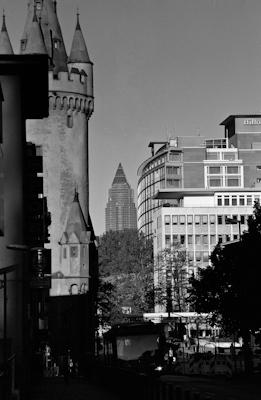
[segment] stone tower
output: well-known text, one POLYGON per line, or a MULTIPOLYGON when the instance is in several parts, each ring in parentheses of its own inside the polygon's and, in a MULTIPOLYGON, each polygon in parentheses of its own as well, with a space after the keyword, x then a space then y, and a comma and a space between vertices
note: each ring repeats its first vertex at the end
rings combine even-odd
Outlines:
POLYGON ((137 229, 137 214, 135 205, 134 200, 134 192, 127 181, 122 165, 120 163, 116 172, 111 188, 109 189, 109 193, 108 200, 105 211, 106 227, 106 232, 111 231, 118 231, 126 229, 137 229))
POLYGON ((57 12, 57 0, 30 0, 28 4, 27 18, 21 41, 21 54, 38 54, 47 53, 49 57, 49 117, 42 120, 28 120, 26 128, 27 141, 34 143, 43 157, 43 176, 44 194, 47 198, 47 205, 51 215, 51 224, 49 228, 50 243, 45 245, 52 250, 52 274, 62 270, 62 266, 60 254, 60 241, 63 234, 66 230, 66 224, 74 194, 75 186, 79 194, 79 198, 85 222, 89 220, 89 188, 88 165, 88 121, 92 114, 94 106, 93 89, 93 65, 90 59, 79 21, 79 14, 77 14, 76 26, 69 58, 67 56, 57 12))

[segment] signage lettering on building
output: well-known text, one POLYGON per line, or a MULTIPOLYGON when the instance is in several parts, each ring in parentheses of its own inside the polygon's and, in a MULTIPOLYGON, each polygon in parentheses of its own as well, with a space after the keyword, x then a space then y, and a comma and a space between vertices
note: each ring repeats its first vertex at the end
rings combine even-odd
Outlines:
POLYGON ((247 119, 245 120, 244 120, 243 124, 246 125, 261 125, 261 120, 253 119, 247 119))

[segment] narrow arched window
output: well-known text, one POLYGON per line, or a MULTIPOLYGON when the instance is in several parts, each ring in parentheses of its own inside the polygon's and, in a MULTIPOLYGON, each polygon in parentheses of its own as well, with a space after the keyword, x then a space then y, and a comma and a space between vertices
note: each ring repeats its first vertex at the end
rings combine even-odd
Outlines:
POLYGON ((72 128, 73 126, 73 116, 71 115, 67 115, 67 126, 68 128, 72 128))

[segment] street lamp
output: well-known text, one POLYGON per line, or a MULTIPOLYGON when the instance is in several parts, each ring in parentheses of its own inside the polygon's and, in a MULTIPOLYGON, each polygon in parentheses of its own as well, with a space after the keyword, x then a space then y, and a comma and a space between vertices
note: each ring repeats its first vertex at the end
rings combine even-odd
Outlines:
POLYGON ((239 228, 239 240, 241 240, 241 220, 240 220, 233 218, 226 217, 225 219, 225 223, 228 224, 233 225, 238 224, 239 228))

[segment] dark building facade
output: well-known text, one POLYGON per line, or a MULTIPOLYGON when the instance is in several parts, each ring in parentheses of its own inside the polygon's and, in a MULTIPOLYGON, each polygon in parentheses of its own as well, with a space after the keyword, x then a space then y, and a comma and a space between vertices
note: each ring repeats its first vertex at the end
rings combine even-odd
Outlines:
POLYGON ((137 216, 136 207, 134 201, 134 192, 127 181, 122 165, 120 163, 117 170, 111 187, 109 190, 109 196, 107 204, 105 211, 106 225, 106 232, 111 231, 118 231, 126 229, 137 229, 137 216))

